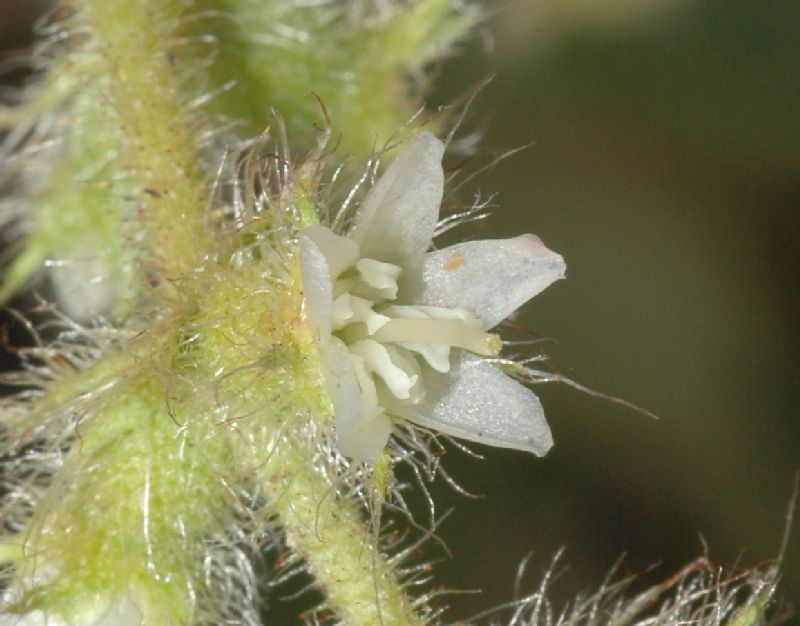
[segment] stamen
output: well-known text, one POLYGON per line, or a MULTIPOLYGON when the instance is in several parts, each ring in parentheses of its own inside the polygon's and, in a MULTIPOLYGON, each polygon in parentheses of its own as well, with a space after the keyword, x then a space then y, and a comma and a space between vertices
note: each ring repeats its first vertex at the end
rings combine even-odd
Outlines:
POLYGON ((476 328, 470 327, 461 322, 437 319, 392 319, 384 324, 371 338, 381 342, 419 342, 431 344, 442 344, 465 349, 483 356, 496 356, 501 352, 502 342, 499 337, 476 328))
POLYGON ((365 359, 351 350, 350 355, 354 369, 361 391, 365 417, 369 417, 380 413, 381 409, 379 405, 376 386, 371 374, 367 370, 365 363, 365 359))
POLYGON ((393 318, 428 319, 440 319, 463 322, 469 326, 478 328, 482 328, 482 323, 478 318, 465 309, 459 308, 450 308, 426 305, 385 305, 381 307, 381 312, 393 318))
POLYGON ((374 334, 380 327, 390 320, 390 318, 374 311, 371 302, 362 298, 344 292, 334 300, 332 312, 332 327, 336 332, 349 325, 360 322, 364 322, 370 335, 374 334))
POLYGON ((398 342, 398 345, 423 357, 430 367, 442 373, 447 373, 450 369, 450 346, 443 344, 437 344, 418 342, 398 342))
POLYGON ((393 362, 389 353, 386 348, 376 341, 372 340, 362 340, 354 343, 349 346, 351 353, 363 357, 366 371, 373 371, 382 378, 392 393, 399 399, 409 399, 411 390, 418 379, 417 374, 411 376, 393 362))
POLYGON ((334 299, 331 314, 331 325, 334 330, 340 329, 347 325, 352 319, 354 314, 351 303, 352 296, 348 293, 343 293, 334 299))
POLYGON ((363 281, 368 285, 378 291, 384 300, 394 300, 397 296, 398 287, 397 280, 402 270, 399 266, 382 262, 368 258, 362 258, 356 263, 356 267, 363 281))
POLYGON ((333 303, 330 323, 335 335, 347 345, 364 402, 364 415, 371 418, 384 412, 383 402, 401 401, 399 407, 420 402, 426 393, 421 378, 421 358, 433 369, 442 373, 450 371, 450 348, 460 348, 484 356, 498 356, 503 345, 498 336, 485 332, 480 319, 465 309, 423 305, 393 305, 398 293, 397 281, 402 272, 402 267, 369 258, 358 258, 359 248, 355 243, 321 228, 312 233, 317 244, 321 247, 330 267, 333 286, 333 303))

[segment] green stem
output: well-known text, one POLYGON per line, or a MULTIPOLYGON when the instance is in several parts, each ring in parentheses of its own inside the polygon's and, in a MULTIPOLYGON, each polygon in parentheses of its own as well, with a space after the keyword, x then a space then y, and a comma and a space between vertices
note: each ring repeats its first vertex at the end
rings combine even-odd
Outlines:
POLYGON ((307 448, 288 438, 282 440, 261 469, 262 478, 275 499, 274 505, 286 530, 289 545, 307 560, 311 570, 326 595, 325 606, 336 614, 342 622, 351 626, 422 626, 425 622, 416 612, 391 566, 375 546, 372 534, 366 527, 360 514, 346 498, 338 496, 325 474, 315 470, 317 463, 310 459, 307 448))
POLYGON ((193 135, 190 112, 179 92, 176 74, 176 57, 168 48, 178 24, 179 2, 167 0, 133 0, 122 2, 103 0, 77 0, 76 4, 82 13, 106 63, 108 98, 122 128, 125 139, 122 155, 129 172, 129 178, 139 193, 140 210, 137 220, 146 234, 153 263, 163 278, 173 280, 184 278, 197 269, 212 250, 211 234, 207 226, 207 186, 200 166, 197 143, 193 135))

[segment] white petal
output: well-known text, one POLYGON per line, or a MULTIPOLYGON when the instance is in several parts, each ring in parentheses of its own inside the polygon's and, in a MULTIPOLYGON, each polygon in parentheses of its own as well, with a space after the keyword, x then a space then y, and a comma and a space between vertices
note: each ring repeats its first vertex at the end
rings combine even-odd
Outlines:
POLYGON ((327 341, 331 333, 331 321, 333 306, 333 288, 330 267, 321 249, 311 237, 301 233, 299 238, 300 242, 300 265, 304 296, 304 312, 312 328, 319 333, 320 338, 323 342, 327 341))
POLYGON ((398 156, 379 179, 366 197, 356 220, 352 235, 360 243, 362 256, 398 265, 405 269, 419 265, 422 256, 429 247, 436 227, 443 191, 443 173, 441 162, 445 145, 430 133, 421 133, 398 156))
POLYGON ((337 235, 327 227, 317 225, 303 229, 301 235, 312 239, 326 259, 330 268, 331 280, 334 281, 346 269, 357 262, 360 257, 359 245, 352 239, 337 235))
POLYGON ((535 235, 523 235, 512 239, 474 241, 457 244, 425 255, 422 272, 413 283, 404 284, 401 289, 402 299, 416 303, 448 307, 463 307, 480 317, 486 329, 494 327, 519 307, 557 280, 564 277, 566 267, 562 257, 550 250, 535 235))
POLYGON ((425 400, 404 417, 422 426, 459 438, 494 446, 524 450, 542 457, 554 443, 538 398, 528 389, 515 381, 484 360, 462 350, 461 355, 451 357, 452 368, 448 374, 428 373, 424 379, 428 393, 425 400))
POLYGON ((371 386, 371 399, 365 399, 353 360, 346 345, 336 337, 332 337, 326 351, 328 370, 326 374, 328 389, 334 408, 338 447, 343 454, 360 461, 373 461, 386 446, 392 430, 392 422, 385 414, 378 412, 377 401, 373 384, 369 375, 367 383, 371 386), (375 410, 366 411, 367 403, 375 410))
POLYGON ((339 432, 338 439, 338 445, 341 453, 356 460, 370 462, 376 460, 386 446, 392 431, 392 421, 384 414, 379 414, 362 420, 346 433, 339 432))
POLYGON ((364 400, 349 351, 344 343, 336 337, 331 337, 330 341, 325 348, 326 381, 329 395, 333 406, 336 428, 339 433, 347 432, 353 429, 364 417, 364 400))

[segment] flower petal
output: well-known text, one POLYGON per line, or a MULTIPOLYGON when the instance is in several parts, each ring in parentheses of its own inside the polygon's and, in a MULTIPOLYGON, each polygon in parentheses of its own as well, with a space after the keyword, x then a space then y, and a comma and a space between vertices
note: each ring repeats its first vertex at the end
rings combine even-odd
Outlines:
POLYGON ((553 445, 552 436, 538 398, 528 389, 503 373, 486 361, 467 352, 462 351, 459 356, 452 359, 451 371, 447 374, 427 373, 425 379, 428 394, 423 402, 413 408, 413 414, 403 415, 408 419, 424 427, 439 431, 451 436, 494 446, 530 451, 539 456, 544 455, 553 445))
POLYGON ((393 427, 392 422, 384 413, 363 419, 347 432, 338 432, 338 445, 341 453, 358 461, 372 462, 376 460, 388 443, 393 427))
POLYGON ((300 268, 304 294, 303 309, 311 327, 319 333, 321 342, 327 341, 331 333, 331 322, 333 306, 333 286, 331 276, 331 270, 325 255, 317 243, 303 231, 300 235, 300 268))
POLYGON ((324 355, 326 368, 325 377, 330 398, 333 405, 336 427, 338 432, 346 432, 352 429, 364 417, 364 401, 349 351, 345 343, 336 337, 331 337, 330 341, 325 347, 324 355))
POLYGON ((325 349, 326 373, 326 381, 334 412, 338 446, 341 453, 360 461, 375 461, 387 444, 393 428, 391 420, 380 411, 371 378, 361 383, 354 365, 353 357, 345 343, 336 337, 332 337, 325 349), (366 398, 362 389, 362 383, 371 386, 371 398, 366 398))
POLYGON ((360 257, 360 252, 358 244, 354 240, 335 234, 331 229, 318 225, 303 228, 302 235, 311 239, 316 245, 325 257, 330 269, 330 277, 333 282, 346 269, 357 262, 360 257))
POLYGON ((444 150, 444 144, 430 133, 421 133, 403 150, 375 184, 367 196, 356 219, 356 224, 351 235, 360 244, 362 256, 398 265, 405 269, 419 265, 422 256, 429 247, 438 221, 438 215, 443 193, 443 173, 441 162, 444 150))
POLYGON ((426 254, 421 274, 401 287, 402 300, 416 303, 448 307, 463 307, 480 317, 486 329, 494 327, 523 304, 557 280, 564 277, 566 266, 561 256, 548 249, 537 236, 528 234, 509 239, 466 242, 426 254))

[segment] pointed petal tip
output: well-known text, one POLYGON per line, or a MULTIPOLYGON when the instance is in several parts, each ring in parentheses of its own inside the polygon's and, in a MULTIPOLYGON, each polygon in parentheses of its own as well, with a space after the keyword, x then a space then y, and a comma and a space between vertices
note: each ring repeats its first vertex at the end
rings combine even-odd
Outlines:
POLYGON ((445 144, 432 133, 428 131, 419 132, 403 151, 414 152, 418 151, 426 153, 436 160, 441 161, 445 150, 445 144))
POLYGON ((393 424, 389 417, 384 414, 362 419, 346 432, 338 431, 338 445, 341 453, 355 460, 371 463, 376 460, 387 445, 393 429, 393 424))
POLYGON ((514 238, 519 242, 521 250, 523 250, 528 259, 546 260, 548 264, 548 268, 554 277, 553 280, 565 278, 566 264, 562 256, 548 248, 538 236, 533 234, 524 234, 514 238))
POLYGON ((543 457, 550 451, 554 444, 553 438, 549 430, 544 434, 540 435, 538 438, 533 435, 529 437, 527 443, 528 445, 527 450, 538 457, 543 457))

